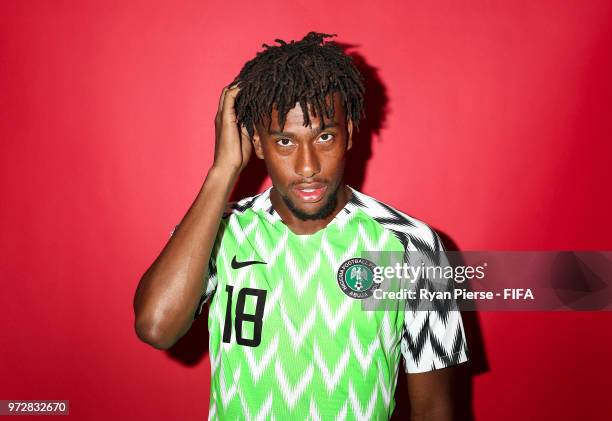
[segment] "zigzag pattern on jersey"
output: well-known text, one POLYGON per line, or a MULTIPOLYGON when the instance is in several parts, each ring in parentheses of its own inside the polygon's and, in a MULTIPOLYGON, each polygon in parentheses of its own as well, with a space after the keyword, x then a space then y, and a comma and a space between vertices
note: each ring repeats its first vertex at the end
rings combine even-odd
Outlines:
MULTIPOLYGON (((216 259, 220 246, 220 241, 217 241, 223 236, 224 232, 231 220, 230 216, 235 213, 243 213, 250 209, 256 210, 260 208, 265 200, 268 190, 251 197, 244 198, 237 202, 229 203, 229 209, 224 210, 215 242, 209 261, 208 269, 207 286, 205 291, 201 296, 194 315, 194 320, 198 319, 201 315, 203 311, 205 303, 209 301, 216 288, 217 280, 217 274, 216 259)), ((177 224, 170 234, 172 236, 179 226, 177 224)), ((272 216, 272 211, 268 213, 272 216)))
MULTIPOLYGON (((441 368, 456 364, 469 358, 462 320, 455 303, 448 300, 435 300, 424 305, 430 306, 433 304, 434 310, 428 311, 417 310, 423 303, 418 299, 407 301, 407 307, 413 318, 405 320, 402 343, 402 354, 410 356, 405 361, 405 371, 410 372, 441 368), (424 362, 421 356, 425 354, 435 356, 424 362), (448 337, 450 331, 455 335, 451 342, 448 337), (446 347, 442 344, 453 344, 446 347)), ((395 235, 405 248, 404 262, 410 263, 410 252, 416 251, 428 257, 433 264, 443 266, 448 264, 441 241, 436 233, 426 224, 395 209, 388 205, 362 193, 354 191, 350 201, 395 235)), ((449 282, 434 282, 421 275, 416 284, 417 291, 422 288, 431 291, 452 291, 453 285, 449 282)))
POLYGON ((211 378, 215 384, 211 385, 210 419, 223 419, 232 415, 246 420, 281 419, 301 413, 307 419, 367 420, 380 418, 381 414, 389 413, 396 382, 399 359, 404 355, 406 371, 415 372, 444 367, 464 360, 467 354, 461 322, 449 311, 417 312, 407 311, 399 313, 411 317, 402 325, 402 319, 392 319, 389 313, 366 312, 362 317, 378 318, 376 337, 367 339, 360 335, 349 311, 351 300, 332 300, 322 288, 315 274, 321 265, 334 273, 343 261, 358 254, 358 249, 371 250, 385 249, 392 242, 395 250, 422 249, 434 259, 443 248, 433 232, 423 223, 352 189, 353 197, 335 220, 335 240, 322 234, 320 247, 305 260, 295 240, 307 247, 308 237, 288 241, 289 229, 275 237, 268 237, 263 218, 273 224, 281 218, 270 205, 269 190, 239 201, 222 220, 220 231, 230 229, 232 246, 221 247, 217 240, 211 260, 216 263, 207 287, 198 310, 214 293, 217 280, 232 285, 236 292, 242 287, 260 288, 251 272, 256 268, 262 275, 279 266, 274 263, 282 259, 283 270, 271 277, 279 283, 269 285, 263 320, 280 321, 282 328, 269 331, 270 336, 257 348, 239 346, 233 339, 228 343, 221 341, 222 320, 225 320, 226 293, 221 287, 218 297, 211 303, 209 324, 210 338, 216 338, 210 347, 211 378), (237 249, 244 250, 241 259, 252 260, 257 257, 268 262, 265 266, 251 266, 238 270, 231 270, 231 261, 237 249), (330 352, 318 334, 313 336, 314 326, 332 337, 343 335, 342 346, 330 352), (289 305, 288 296, 300 298, 309 297, 298 312, 289 305), (296 370, 297 356, 310 354, 312 359, 305 358, 304 366, 296 370), (371 235, 372 218, 385 229, 376 229, 376 236, 371 235), (360 209, 368 218, 355 221, 356 209, 360 209), (246 214, 250 209, 258 214, 239 219, 240 214, 246 214), (262 390, 261 394, 254 399, 251 388, 262 390), (339 249, 344 237, 350 241, 339 249), (270 387, 270 377, 276 383, 270 387), (316 383, 317 392, 312 394, 316 383))
MULTIPOLYGON (((393 234, 402 244, 405 250, 404 261, 410 265, 411 258, 423 256, 434 265, 440 265, 445 258, 438 235, 428 226, 422 222, 398 211, 386 204, 363 194, 357 193, 352 196, 351 202, 361 209, 393 234)), ((421 276, 417 282, 417 288, 426 288, 430 291, 438 291, 442 289, 450 290, 451 284, 447 282, 436 282, 437 289, 426 276, 421 276)), ((445 299, 436 309, 442 319, 446 319, 450 307, 445 299)), ((408 304, 412 310, 417 310, 421 304, 421 299, 411 300, 408 304)), ((412 263, 418 265, 421 261, 412 263)))
MULTIPOLYGON (((359 222, 357 233, 345 250, 334 251, 326 236, 322 237, 320 250, 305 266, 303 260, 298 260, 298 249, 286 247, 288 231, 272 244, 267 244, 257 226, 257 219, 241 221, 239 226, 237 218, 229 218, 226 223, 238 245, 243 245, 249 236, 250 245, 256 247, 257 257, 267 262, 266 270, 273 268, 278 258, 282 256, 288 282, 280 281, 269 293, 263 320, 276 309, 283 323, 284 331, 278 332, 256 352, 247 346, 233 351, 235 342, 219 344, 219 349, 210 348, 211 372, 216 373, 221 363, 221 353, 240 352, 244 354, 241 365, 235 365, 233 373, 219 373, 220 402, 214 393, 210 409, 211 419, 225 413, 235 399, 242 407, 244 419, 269 419, 271 404, 279 405, 282 401, 290 412, 309 395, 315 373, 330 398, 336 392, 340 383, 344 384, 344 393, 351 392, 337 414, 337 419, 373 419, 373 410, 380 411, 381 406, 389 409, 396 378, 383 375, 382 361, 373 357, 381 348, 390 353, 400 344, 400 331, 392 326, 387 314, 383 314, 378 340, 362 343, 354 326, 350 327, 349 340, 337 356, 330 358, 317 343, 316 338, 307 340, 316 320, 323 323, 333 335, 346 320, 353 301, 347 298, 339 306, 330 301, 320 287, 316 287, 314 275, 323 263, 335 269, 345 260, 357 254, 358 244, 371 249, 384 248, 389 241, 390 233, 381 229, 382 236, 372 239, 359 222), (274 376, 279 385, 277 394, 269 395, 257 405, 246 398, 242 389, 228 386, 241 378, 239 367, 248 374, 253 385, 259 385, 265 371, 274 376), (292 373, 286 359, 281 359, 276 356, 279 351, 279 334, 288 339, 289 353, 294 355, 305 352, 304 346, 308 343, 312 348, 313 360, 300 374, 292 373), (289 288, 295 296, 301 297, 313 283, 316 299, 303 309, 303 317, 299 320, 290 317, 283 299, 283 288, 289 288), (366 401, 353 383, 348 390, 350 380, 348 366, 350 358, 357 364, 358 376, 365 376, 371 370, 378 368, 376 380, 369 388, 366 401)), ((230 258, 222 249, 217 259, 220 271, 237 290, 253 280, 249 267, 239 271, 231 271, 230 258)), ((256 197, 240 202, 234 208, 235 213, 263 210, 267 204, 256 197)), ((319 419, 320 401, 308 401, 313 419, 319 419)), ((220 321, 224 316, 220 305, 214 305, 210 313, 220 321)), ((349 219, 338 220, 338 229, 342 231, 349 219)), ((266 218, 277 218, 275 212, 265 209, 266 218)), ((251 252, 245 259, 251 260, 256 256, 251 252)), ((367 312, 367 317, 372 318, 372 312, 367 312)), ((397 367, 399 354, 393 366, 397 367)))

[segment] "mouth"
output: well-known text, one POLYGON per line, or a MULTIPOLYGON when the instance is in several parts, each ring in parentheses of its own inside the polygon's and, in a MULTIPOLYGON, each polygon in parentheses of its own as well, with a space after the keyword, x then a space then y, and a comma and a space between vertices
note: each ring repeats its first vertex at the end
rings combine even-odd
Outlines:
POLYGON ((304 202, 312 203, 317 202, 321 200, 324 194, 327 189, 327 185, 320 183, 302 183, 293 187, 294 193, 304 202))

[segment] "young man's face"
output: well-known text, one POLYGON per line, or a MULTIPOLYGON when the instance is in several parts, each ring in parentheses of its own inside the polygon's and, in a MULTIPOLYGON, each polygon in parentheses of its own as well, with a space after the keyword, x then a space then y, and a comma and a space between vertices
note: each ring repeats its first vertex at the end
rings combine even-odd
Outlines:
POLYGON ((319 130, 320 116, 315 117, 310 114, 311 126, 304 126, 302 109, 298 104, 288 112, 282 134, 278 118, 278 111, 274 108, 271 114, 271 123, 269 133, 267 129, 268 120, 264 120, 264 124, 257 124, 253 140, 255 152, 260 159, 264 159, 268 172, 275 188, 291 212, 298 218, 302 220, 325 219, 336 207, 336 197, 342 182, 345 160, 345 153, 352 147, 352 120, 347 123, 341 96, 338 92, 334 97, 334 118, 324 118, 324 130, 319 130))

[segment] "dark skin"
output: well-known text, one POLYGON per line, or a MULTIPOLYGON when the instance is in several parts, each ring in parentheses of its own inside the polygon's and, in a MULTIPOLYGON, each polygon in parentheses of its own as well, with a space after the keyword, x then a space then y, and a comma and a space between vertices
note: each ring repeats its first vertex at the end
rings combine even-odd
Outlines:
MULTIPOLYGON (((141 279, 134 297, 135 329, 140 339, 158 349, 167 349, 174 345, 191 327, 198 302, 207 287, 201 281, 206 278, 207 266, 223 212, 238 175, 246 166, 253 150, 259 159, 263 159, 274 186, 271 192, 271 202, 285 224, 297 235, 312 234, 325 227, 344 206, 350 198, 350 193, 343 180, 346 152, 352 148, 353 121, 347 122, 340 95, 335 95, 335 116, 330 119, 324 118, 325 130, 319 130, 319 119, 310 114, 311 126, 303 127, 303 113, 298 103, 289 112, 281 135, 277 111, 272 109, 270 131, 262 124, 256 125, 254 137, 249 140, 246 129, 237 127, 234 102, 240 87, 225 87, 222 92, 215 121, 215 158, 198 195, 182 220, 179 228, 141 279), (317 182, 326 188, 318 201, 305 201, 293 190, 299 183, 317 182), (337 192, 335 205, 326 216, 318 219, 302 219, 293 212, 285 201, 289 199, 302 215, 317 215, 332 196, 337 192)), ((412 420, 452 420, 451 381, 454 367, 407 375, 412 420)))
POLYGON ((303 112, 298 104, 288 112, 282 134, 278 120, 278 111, 273 109, 271 117, 272 121, 269 132, 267 128, 268 119, 257 126, 252 140, 256 156, 264 161, 273 184, 270 196, 272 204, 286 225, 296 234, 311 234, 325 227, 344 206, 350 198, 350 193, 343 180, 346 152, 352 148, 353 121, 346 122, 341 96, 337 93, 334 97, 335 105, 335 117, 323 119, 325 124, 323 131, 319 128, 320 119, 310 114, 311 126, 303 126, 303 112), (337 191, 336 205, 328 216, 320 219, 304 220, 295 215, 281 197, 285 196, 302 212, 308 214, 316 214, 334 194, 337 191), (316 202, 305 202, 296 193, 293 187, 303 183, 319 182, 326 187, 322 198, 316 202))
MULTIPOLYGON (((334 95, 335 115, 332 119, 324 118, 325 130, 319 130, 320 119, 310 114, 311 127, 303 127, 303 114, 299 105, 289 111, 282 133, 278 121, 278 112, 273 109, 270 132, 267 128, 268 119, 257 125, 253 141, 254 149, 257 156, 264 161, 273 184, 271 192, 271 200, 274 207, 288 227, 297 234, 311 234, 325 227, 344 206, 350 198, 350 193, 346 188, 343 178, 347 151, 351 149, 353 128, 352 121, 347 123, 340 95, 334 95), (339 190, 337 205, 332 213, 328 217, 318 220, 302 220, 292 213, 279 195, 289 196, 301 211, 308 213, 315 213, 321 208, 336 186, 339 190), (303 203, 292 191, 291 187, 297 183, 319 181, 329 186, 324 197, 317 203, 303 203)), ((412 420, 452 420, 452 399, 451 386, 454 366, 424 373, 407 374, 407 378, 412 420)))
POLYGON ((447 421, 454 420, 453 402, 452 398, 453 394, 453 386, 456 367, 453 366, 422 373, 415 373, 407 374, 408 391, 411 410, 411 421, 440 421, 444 420, 447 421))

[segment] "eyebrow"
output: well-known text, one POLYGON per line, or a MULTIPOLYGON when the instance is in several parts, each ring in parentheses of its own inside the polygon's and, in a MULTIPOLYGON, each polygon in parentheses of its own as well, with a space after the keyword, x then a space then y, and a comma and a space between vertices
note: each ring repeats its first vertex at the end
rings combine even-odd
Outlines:
MULTIPOLYGON (((321 130, 318 125, 317 128, 313 130, 315 133, 319 133, 324 130, 331 128, 337 128, 337 124, 335 123, 331 123, 327 124, 324 124, 323 128, 321 130)), ((268 132, 270 136, 271 135, 292 136, 293 136, 293 134, 288 132, 282 132, 274 130, 271 130, 268 132)))

